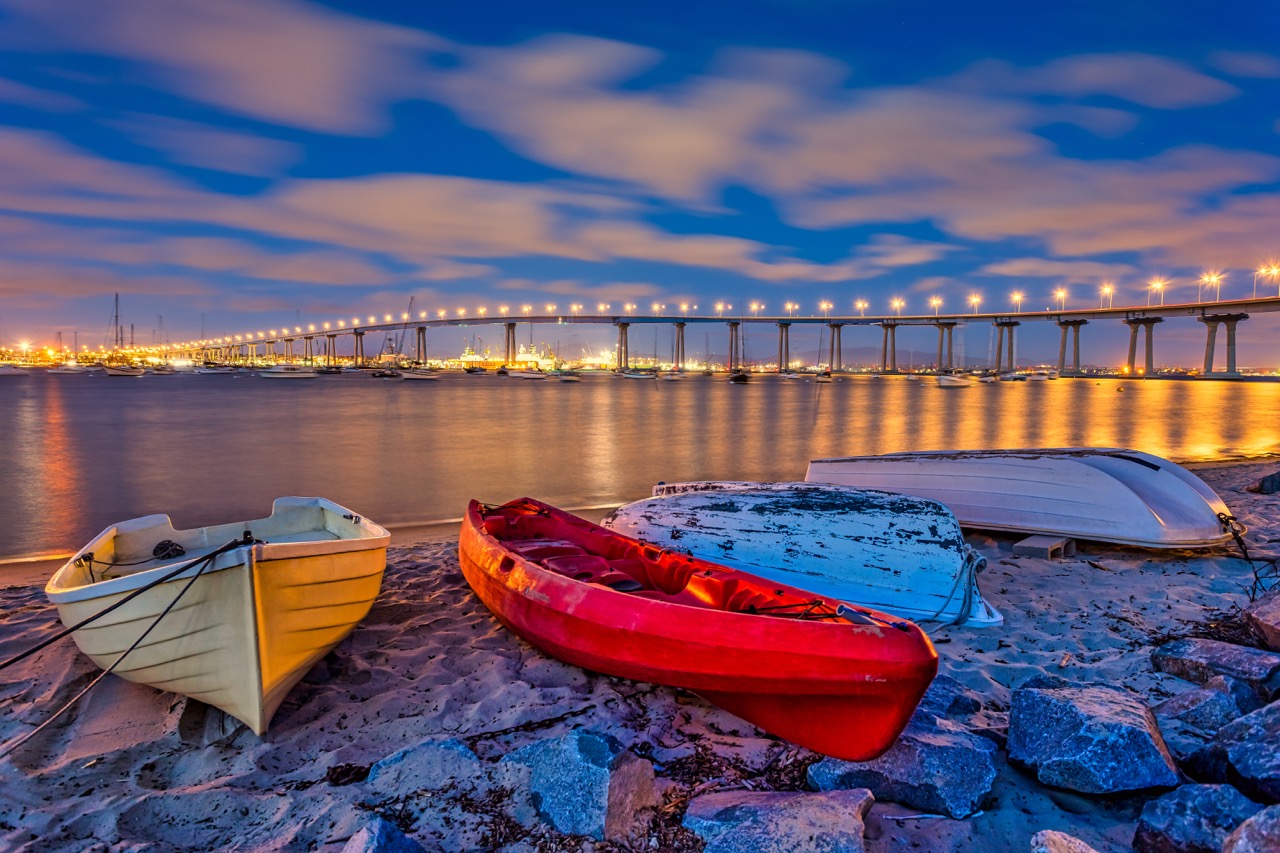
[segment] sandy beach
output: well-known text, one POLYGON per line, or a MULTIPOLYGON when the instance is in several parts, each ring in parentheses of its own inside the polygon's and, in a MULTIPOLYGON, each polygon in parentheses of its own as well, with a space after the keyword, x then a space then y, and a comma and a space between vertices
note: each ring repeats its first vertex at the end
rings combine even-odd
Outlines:
MULTIPOLYGON (((151 850, 188 849, 340 850, 375 814, 392 821, 427 850, 617 850, 629 847, 559 833, 546 825, 524 826, 512 818, 520 797, 484 797, 478 781, 504 754, 550 736, 581 730, 607 733, 654 765, 662 801, 645 837, 633 839, 630 850, 697 850, 702 843, 680 824, 690 794, 732 790, 805 790, 805 769, 820 757, 767 735, 687 692, 597 675, 557 662, 514 637, 492 618, 461 578, 453 536, 437 535, 414 543, 392 544, 381 596, 361 625, 292 691, 264 737, 234 726, 195 701, 109 677, 53 727, 0 762, 0 848, 15 850, 151 850), (479 758, 459 775, 389 791, 364 780, 370 766, 409 746, 449 739, 463 743, 479 758)), ((1150 652, 1169 639, 1228 631, 1233 609, 1246 604, 1255 571, 1233 547, 1201 551, 1153 551, 1083 543, 1076 556, 1054 561, 1013 555, 1014 536, 969 535, 990 563, 979 580, 984 594, 1006 617, 1001 628, 943 627, 931 632, 941 658, 941 672, 981 695, 984 713, 997 722, 1009 709, 1011 689, 1039 673, 1123 687, 1150 705, 1189 688, 1188 683, 1153 669, 1150 652)), ((960 820, 928 815, 893 802, 877 801, 866 817, 866 847, 873 851, 955 850, 1026 851, 1032 834, 1049 829, 1067 832, 1103 851, 1128 851, 1145 797, 1092 798, 1048 787, 1002 760, 991 795, 979 814, 960 820)), ((0 674, 0 743, 30 730, 98 673, 68 638, 0 674)), ((1280 465, 1273 461, 1195 466, 1246 527, 1251 548, 1280 552, 1280 498, 1245 490, 1280 465)), ((6 659, 61 627, 41 588, 50 567, 9 567, 0 577, 0 659, 6 659)))

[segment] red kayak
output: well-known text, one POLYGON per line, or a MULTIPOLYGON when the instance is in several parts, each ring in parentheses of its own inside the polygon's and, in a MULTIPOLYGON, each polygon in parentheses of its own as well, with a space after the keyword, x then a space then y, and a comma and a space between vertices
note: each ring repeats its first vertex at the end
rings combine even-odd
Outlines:
POLYGON ((631 539, 533 499, 525 498, 494 508, 472 501, 462 524, 459 549, 462 572, 477 595, 505 626, 538 648, 563 661, 605 674, 689 689, 764 730, 818 752, 847 760, 864 761, 882 754, 899 735, 938 669, 937 653, 926 635, 913 623, 870 609, 849 606, 743 572, 631 539))

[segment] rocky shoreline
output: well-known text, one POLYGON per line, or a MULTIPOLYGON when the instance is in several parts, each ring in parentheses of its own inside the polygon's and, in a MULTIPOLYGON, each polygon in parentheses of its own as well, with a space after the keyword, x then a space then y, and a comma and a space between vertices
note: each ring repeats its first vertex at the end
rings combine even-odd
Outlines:
MULTIPOLYGON (((1011 538, 969 537, 991 562, 980 583, 1007 617, 1001 629, 945 627, 932 632, 943 663, 939 675, 899 742, 874 762, 838 762, 772 738, 687 692, 591 674, 544 656, 506 632, 470 594, 449 541, 392 549, 382 595, 365 621, 296 688, 261 739, 198 702, 108 678, 64 720, 0 763, 0 847, 18 850, 130 849, 629 851, 918 850, 1105 851, 1275 850, 1280 826, 1280 593, 1257 594, 1274 582, 1264 560, 1251 565, 1232 551, 1160 552, 1086 545, 1075 558, 1049 560, 1013 555, 1011 538)), ((68 642, 54 646, 4 673, 0 686, 0 740, 28 731, 97 672, 68 642)), ((1241 463, 1202 470, 1265 551, 1280 535, 1280 499, 1248 491, 1268 467, 1241 463)), ((38 586, 0 587, 0 659, 55 631, 56 619, 38 586)))

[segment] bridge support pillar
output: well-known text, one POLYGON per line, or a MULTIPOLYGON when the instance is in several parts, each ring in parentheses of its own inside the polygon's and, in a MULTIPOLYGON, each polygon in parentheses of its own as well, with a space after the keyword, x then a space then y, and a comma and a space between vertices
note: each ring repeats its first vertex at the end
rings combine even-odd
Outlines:
POLYGON ((1238 322, 1248 319, 1249 315, 1241 313, 1232 314, 1210 315, 1198 317, 1197 320, 1205 324, 1207 332, 1204 366, 1202 376, 1227 376, 1236 377, 1240 376, 1236 363, 1236 330, 1238 322), (1219 323, 1227 327, 1227 362, 1225 372, 1215 373, 1214 368, 1217 331, 1219 323))
POLYGON ((727 366, 729 371, 734 372, 741 369, 741 361, 739 357, 740 326, 740 322, 731 320, 728 324, 730 333, 729 356, 728 355, 727 366))
POLYGON ((890 321, 880 322, 883 331, 882 343, 881 373, 898 373, 896 359, 896 330, 898 323, 890 321))
POLYGON ((617 366, 616 369, 620 371, 629 369, 628 332, 630 323, 618 322, 617 366))
POLYGON ((1080 329, 1089 322, 1082 319, 1069 319, 1056 321, 1061 330, 1060 347, 1058 365, 1058 370, 1061 375, 1068 375, 1065 364, 1067 338, 1068 328, 1072 334, 1072 351, 1073 357, 1070 375, 1080 375, 1081 371, 1080 360, 1080 329))
POLYGON ((357 367, 363 367, 365 364, 364 339, 365 332, 357 330, 353 332, 354 342, 354 362, 357 367))
POLYGON ((416 327, 415 350, 415 360, 418 365, 425 365, 427 360, 426 329, 425 325, 416 327))
POLYGON ((996 326, 998 335, 996 348, 994 369, 998 372, 1004 371, 1013 372, 1015 365, 1015 346, 1014 331, 1016 327, 1020 325, 1020 321, 1008 320, 997 320, 992 324, 996 326), (1004 341, 1007 332, 1008 348, 1007 361, 1002 365, 1004 358, 1004 341))
POLYGON ((933 324, 938 328, 938 344, 937 367, 939 371, 953 368, 953 332, 957 323, 953 321, 937 321, 933 324))
POLYGON ((327 341, 325 358, 326 366, 332 366, 336 353, 336 334, 326 335, 327 341))
POLYGON ((518 349, 516 335, 517 323, 508 321, 505 325, 504 364, 509 366, 514 364, 518 349))
POLYGON ((305 363, 309 365, 313 363, 314 359, 313 346, 313 336, 304 336, 304 353, 303 358, 305 363))
POLYGON ((685 337, 686 323, 682 322, 674 323, 675 331, 674 359, 673 368, 676 372, 683 372, 685 364, 685 337))
POLYGON ((1149 318, 1134 318, 1123 320, 1125 324, 1129 326, 1131 331, 1128 358, 1128 373, 1134 376, 1136 365, 1137 334, 1139 326, 1144 329, 1145 357, 1145 364, 1142 375, 1149 376, 1154 372, 1153 337, 1153 330, 1155 325, 1164 321, 1159 316, 1149 318))
POLYGON ((842 358, 842 332, 843 324, 835 323, 830 323, 831 336, 830 341, 830 350, 828 360, 828 369, 832 372, 837 372, 841 371, 843 367, 842 358))
POLYGON ((778 322, 779 336, 778 365, 777 371, 780 373, 788 372, 790 363, 789 348, 789 337, 790 323, 784 322, 778 322))

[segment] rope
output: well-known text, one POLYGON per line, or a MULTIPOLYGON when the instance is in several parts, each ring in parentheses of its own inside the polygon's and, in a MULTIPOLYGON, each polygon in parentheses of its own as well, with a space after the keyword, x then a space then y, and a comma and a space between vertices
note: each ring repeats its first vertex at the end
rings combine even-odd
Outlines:
POLYGON ((117 602, 65 629, 11 658, 0 663, 0 671, 32 655, 55 642, 126 604, 152 588, 169 580, 196 566, 210 562, 218 555, 242 546, 260 541, 252 538, 251 534, 246 531, 242 540, 233 540, 204 556, 191 561, 135 590, 117 602))
POLYGON ((940 621, 940 628, 949 625, 961 626, 968 620, 972 607, 974 594, 977 586, 976 575, 986 563, 986 559, 970 546, 966 546, 966 554, 962 570, 958 573, 948 596, 938 610, 931 615, 916 621, 925 622, 940 621), (950 621, 942 622, 939 618, 952 602, 963 584, 963 593, 959 614, 950 621))
MULTIPOLYGON (((175 597, 137 639, 116 658, 114 662, 95 678, 83 689, 34 729, 19 738, 0 748, 0 758, 6 757, 52 723, 73 706, 104 678, 114 670, 159 624, 172 609, 211 563, 213 554, 199 560, 201 565, 175 597)), ((91 618, 97 618, 108 611, 104 610, 91 618)), ((240 543, 233 540, 230 544, 238 546, 240 543)))
MULTIPOLYGON (((1255 601, 1259 593, 1267 591, 1268 587, 1259 569, 1258 562, 1250 557, 1247 546, 1242 535, 1242 527, 1239 523, 1237 518, 1226 513, 1218 513, 1217 517, 1224 530, 1230 532, 1245 561, 1249 564, 1254 576, 1254 582, 1248 593, 1250 601, 1255 601)), ((1261 562, 1276 569, 1276 558, 1267 559, 1263 558, 1261 562)))

